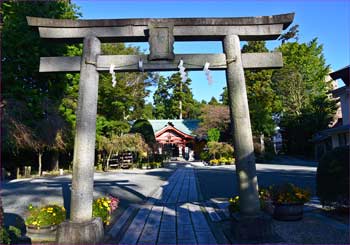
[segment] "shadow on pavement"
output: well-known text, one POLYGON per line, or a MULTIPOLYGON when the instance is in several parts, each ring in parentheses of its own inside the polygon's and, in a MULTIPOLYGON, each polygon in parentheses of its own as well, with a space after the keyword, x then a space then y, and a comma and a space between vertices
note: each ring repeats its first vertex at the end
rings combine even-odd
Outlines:
MULTIPOLYGON (((236 174, 235 170, 231 169, 202 169, 196 168, 196 175, 198 180, 201 192, 203 196, 204 200, 208 200, 212 198, 229 198, 238 195, 237 180, 236 174)), ((263 170, 257 170, 258 182, 260 187, 266 187, 273 184, 278 184, 286 182, 292 183, 301 187, 309 188, 314 196, 315 192, 315 185, 316 171, 299 170, 265 169, 263 170)))

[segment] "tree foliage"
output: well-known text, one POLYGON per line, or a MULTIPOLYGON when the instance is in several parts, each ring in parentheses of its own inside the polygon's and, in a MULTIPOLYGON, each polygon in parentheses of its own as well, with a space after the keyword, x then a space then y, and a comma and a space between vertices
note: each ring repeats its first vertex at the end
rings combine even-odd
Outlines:
POLYGON ((39 73, 39 56, 48 56, 63 55, 67 53, 67 45, 58 43, 45 41, 39 37, 38 32, 28 26, 26 16, 33 16, 62 19, 75 19, 80 16, 76 6, 65 1, 28 2, 14 1, 2 2, 3 20, 4 22, 2 30, 2 64, 7 64, 2 66, 2 76, 3 80, 2 95, 2 102, 4 109, 2 130, 3 136, 2 141, 16 143, 14 144, 5 144, 4 152, 11 154, 18 149, 22 149, 29 148, 39 153, 39 170, 41 160, 42 152, 51 149, 65 149, 66 141, 64 132, 67 130, 66 126, 57 111, 58 104, 62 98, 67 83, 62 82, 64 75, 60 74, 45 74, 39 73), (17 137, 19 132, 23 132, 23 137, 17 137), (21 138, 26 140, 18 140, 21 138))
POLYGON ((328 93, 331 88, 331 84, 326 81, 326 77, 329 72, 329 66, 326 65, 323 53, 323 46, 318 44, 317 39, 313 39, 310 43, 303 43, 291 42, 282 44, 278 49, 283 55, 284 67, 274 73, 272 77, 274 88, 282 104, 282 111, 280 115, 280 124, 284 131, 284 136, 287 143, 287 148, 290 153, 304 154, 311 155, 313 148, 312 144, 310 140, 313 134, 326 128, 332 119, 336 109, 336 102, 328 97, 328 93))
POLYGON ((233 147, 229 144, 225 143, 212 141, 213 142, 208 142, 208 151, 211 157, 211 158, 215 159, 223 157, 232 157, 232 155, 234 151, 233 147))
MULTIPOLYGON (((273 73, 273 70, 249 69, 251 70, 245 70, 245 76, 250 114, 251 123, 253 132, 255 135, 259 135, 263 134, 270 137, 275 131, 276 124, 273 118, 274 114, 280 110, 281 110, 281 104, 276 95, 272 85, 271 77, 273 73)), ((268 52, 265 41, 248 41, 248 43, 243 46, 242 53, 263 52, 268 52)), ((224 87, 221 96, 221 100, 223 104, 228 105, 229 103, 227 87, 224 87)))
POLYGON ((230 139, 231 132, 230 131, 230 120, 229 107, 225 105, 203 105, 201 111, 202 112, 200 118, 201 121, 196 131, 196 135, 203 136, 207 135, 208 131, 213 128, 215 128, 219 130, 222 142, 223 141, 229 141, 230 139))
MULTIPOLYGON (((245 70, 245 74, 250 115, 253 133, 257 135, 263 134, 267 136, 271 136, 275 131, 276 124, 273 118, 274 113, 278 112, 281 108, 281 104, 277 97, 273 88, 271 78, 273 70, 253 70, 245 70)), ((250 41, 245 45, 243 46, 242 51, 243 53, 252 52, 268 52, 265 41, 250 41)))
POLYGON ((153 128, 149 121, 144 119, 140 119, 136 121, 135 121, 130 131, 132 133, 137 133, 141 134, 150 148, 152 148, 156 143, 155 135, 153 129, 153 128))
POLYGON ((181 80, 180 73, 175 73, 166 79, 161 75, 158 79, 158 86, 155 92, 153 97, 154 103, 154 114, 155 118, 160 119, 175 119, 180 117, 180 100, 182 103, 182 116, 184 119, 197 118, 200 112, 200 103, 195 100, 190 87, 191 79, 188 78, 184 84, 181 80))
POLYGON ((209 129, 207 133, 208 137, 208 142, 218 142, 220 137, 220 131, 216 128, 212 128, 210 129, 209 129))
POLYGON ((124 152, 131 152, 136 155, 140 155, 149 150, 148 146, 141 134, 137 133, 133 134, 125 134, 120 136, 116 135, 113 135, 109 137, 101 136, 98 142, 98 150, 105 152, 105 157, 106 167, 108 170, 109 162, 111 158, 112 154, 118 155, 124 152))

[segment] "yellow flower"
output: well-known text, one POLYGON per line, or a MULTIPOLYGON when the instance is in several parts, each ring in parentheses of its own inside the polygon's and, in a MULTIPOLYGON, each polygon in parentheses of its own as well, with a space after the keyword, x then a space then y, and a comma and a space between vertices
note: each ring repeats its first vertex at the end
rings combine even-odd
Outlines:
POLYGON ((107 202, 103 202, 103 204, 106 208, 107 207, 109 206, 107 202))
POLYGON ((56 213, 53 213, 53 216, 56 216, 56 213))

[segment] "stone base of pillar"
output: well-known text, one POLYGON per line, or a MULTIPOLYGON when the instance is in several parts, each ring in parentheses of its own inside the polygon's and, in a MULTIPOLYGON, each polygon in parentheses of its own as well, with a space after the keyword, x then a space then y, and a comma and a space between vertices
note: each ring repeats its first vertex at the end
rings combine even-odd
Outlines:
POLYGON ((245 242, 253 241, 257 242, 261 241, 261 242, 265 241, 274 240, 275 234, 272 227, 272 217, 262 213, 255 216, 245 216, 238 214, 234 214, 231 220, 231 232, 235 240, 240 241, 247 241, 245 242))
POLYGON ((86 222, 78 222, 66 221, 60 224, 57 231, 56 238, 56 243, 59 244, 99 244, 103 241, 104 235, 104 230, 101 218, 95 218, 90 221, 86 222))

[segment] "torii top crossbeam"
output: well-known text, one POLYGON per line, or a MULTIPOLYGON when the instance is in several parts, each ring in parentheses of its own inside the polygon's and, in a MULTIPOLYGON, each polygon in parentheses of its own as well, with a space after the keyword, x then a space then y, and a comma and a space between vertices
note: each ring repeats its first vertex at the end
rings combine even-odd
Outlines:
POLYGON ((274 40, 281 34, 282 30, 286 29, 292 22, 294 18, 294 13, 288 13, 279 15, 252 17, 220 18, 154 18, 132 19, 108 19, 86 20, 68 20, 27 17, 28 24, 31 26, 38 26, 41 38, 77 39, 81 39, 90 34, 92 34, 97 37, 102 41, 138 41, 142 42, 147 41, 149 25, 165 23, 170 23, 174 26, 173 33, 176 41, 194 41, 199 40, 203 41, 222 40, 224 36, 232 34, 238 35, 241 41, 256 40, 274 40), (58 27, 60 31, 56 31, 58 27))
MULTIPOLYGON (((81 42, 86 36, 94 36, 103 42, 141 42, 148 41, 150 45, 150 55, 99 55, 96 67, 98 71, 108 71, 110 64, 115 64, 115 71, 138 71, 137 63, 140 59, 144 61, 144 71, 177 70, 177 65, 180 59, 186 59, 186 70, 203 70, 203 61, 209 62, 211 70, 226 70, 226 54, 173 54, 173 41, 209 41, 213 40, 222 41, 226 35, 238 35, 241 41, 254 40, 269 40, 276 39, 293 21, 294 13, 280 15, 253 17, 219 18, 177 18, 121 19, 81 20, 52 19, 32 17, 27 17, 28 24, 39 28, 40 37, 59 40, 66 42, 81 42)), ((79 72, 81 57, 42 57, 40 64, 40 72, 79 72)), ((279 52, 273 53, 247 53, 241 55, 244 69, 255 68, 277 68, 282 66, 282 57, 279 52)))

